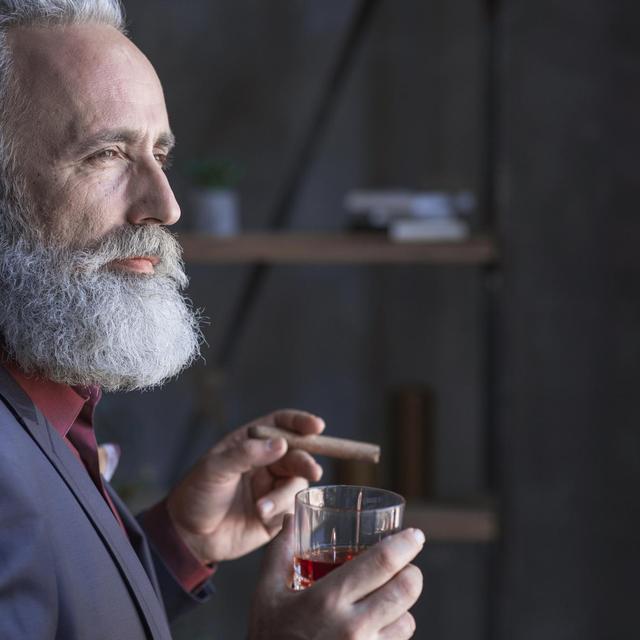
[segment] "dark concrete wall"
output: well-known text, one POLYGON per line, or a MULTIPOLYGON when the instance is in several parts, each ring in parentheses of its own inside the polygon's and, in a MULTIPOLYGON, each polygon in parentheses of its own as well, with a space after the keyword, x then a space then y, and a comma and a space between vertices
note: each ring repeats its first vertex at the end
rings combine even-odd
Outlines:
MULTIPOLYGON (((159 392, 105 398, 101 434, 127 445, 118 481, 136 505, 154 499, 196 454, 230 428, 277 406, 298 405, 326 416, 332 434, 385 439, 387 391, 395 385, 414 381, 434 388, 438 402, 438 494, 450 498, 486 494, 488 476, 495 478, 504 510, 504 539, 495 551, 476 546, 430 545, 419 562, 426 576, 425 596, 416 610, 419 639, 594 640, 636 637, 638 551, 640 442, 635 389, 640 347, 635 205, 639 55, 635 26, 640 13, 634 4, 568 1, 561 3, 504 0, 501 16, 498 207, 495 213, 503 254, 499 331, 495 346, 499 377, 492 469, 486 469, 484 411, 487 400, 482 274, 471 268, 276 268, 270 273, 234 359, 215 390, 206 421, 194 417, 202 375, 214 371, 218 345, 248 269, 242 267, 190 268, 192 297, 209 314, 207 361, 159 392)), ((257 0, 126 0, 132 35, 159 70, 179 145, 173 179, 188 224, 188 182, 180 170, 193 155, 209 151, 241 161, 247 168, 241 187, 245 228, 262 228, 281 187, 330 65, 357 3, 344 0, 261 2, 257 0)), ((383 3, 295 206, 294 229, 337 229, 343 225, 342 197, 353 186, 466 187, 482 192, 484 152, 484 25, 481 3, 470 0, 388 0, 383 3)), ((254 557, 220 568, 218 593, 211 606, 176 626, 176 638, 241 638, 257 561, 254 557)))
POLYGON ((502 26, 506 38, 503 59, 504 99, 502 138, 501 227, 505 246, 504 335, 505 350, 501 431, 503 476, 507 505, 501 606, 502 638, 551 638, 628 639, 640 634, 637 610, 640 589, 637 578, 640 556, 637 532, 640 522, 640 439, 636 385, 638 381, 638 216, 635 205, 638 195, 638 110, 640 106, 640 45, 636 36, 640 15, 637 4, 617 2, 518 2, 505 2, 502 26))

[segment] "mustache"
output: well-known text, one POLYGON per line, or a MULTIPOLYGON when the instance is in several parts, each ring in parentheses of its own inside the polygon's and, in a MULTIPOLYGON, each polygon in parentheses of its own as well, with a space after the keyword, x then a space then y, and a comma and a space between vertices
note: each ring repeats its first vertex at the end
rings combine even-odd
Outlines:
POLYGON ((155 225, 145 225, 137 226, 130 225, 116 228, 96 242, 75 252, 76 263, 84 270, 95 271, 103 269, 112 262, 122 260, 144 256, 152 256, 158 258, 160 262, 155 268, 156 274, 161 275, 176 276, 177 271, 183 271, 182 249, 175 235, 170 232, 165 228, 155 225))

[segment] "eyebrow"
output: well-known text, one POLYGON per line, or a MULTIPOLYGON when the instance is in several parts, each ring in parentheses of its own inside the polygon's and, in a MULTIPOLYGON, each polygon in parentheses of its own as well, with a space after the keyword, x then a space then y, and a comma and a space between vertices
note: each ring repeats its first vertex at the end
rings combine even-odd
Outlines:
MULTIPOLYGON (((137 131, 132 129, 121 128, 119 129, 108 129, 102 130, 72 145, 73 152, 81 155, 105 144, 110 144, 121 143, 133 145, 141 142, 144 136, 137 131)), ((160 134, 155 140, 154 147, 162 147, 170 151, 175 145, 175 137, 171 130, 160 134)))

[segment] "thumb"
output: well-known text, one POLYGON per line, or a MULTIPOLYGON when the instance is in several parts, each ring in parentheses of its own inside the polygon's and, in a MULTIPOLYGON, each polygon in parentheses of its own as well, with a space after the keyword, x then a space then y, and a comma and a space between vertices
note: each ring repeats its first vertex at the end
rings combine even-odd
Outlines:
POLYGON ((293 561, 293 514, 285 514, 281 531, 266 547, 261 569, 260 584, 261 589, 272 592, 279 592, 289 589, 292 581, 293 561))

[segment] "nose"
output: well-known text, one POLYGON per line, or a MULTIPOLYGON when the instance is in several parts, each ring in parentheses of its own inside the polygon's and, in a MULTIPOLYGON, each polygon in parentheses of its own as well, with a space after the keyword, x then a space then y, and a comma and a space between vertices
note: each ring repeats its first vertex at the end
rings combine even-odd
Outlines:
POLYGON ((131 203, 127 213, 127 222, 138 225, 145 224, 172 225, 179 220, 181 213, 180 207, 171 188, 166 175, 162 168, 154 161, 146 165, 138 168, 130 183, 131 203))

